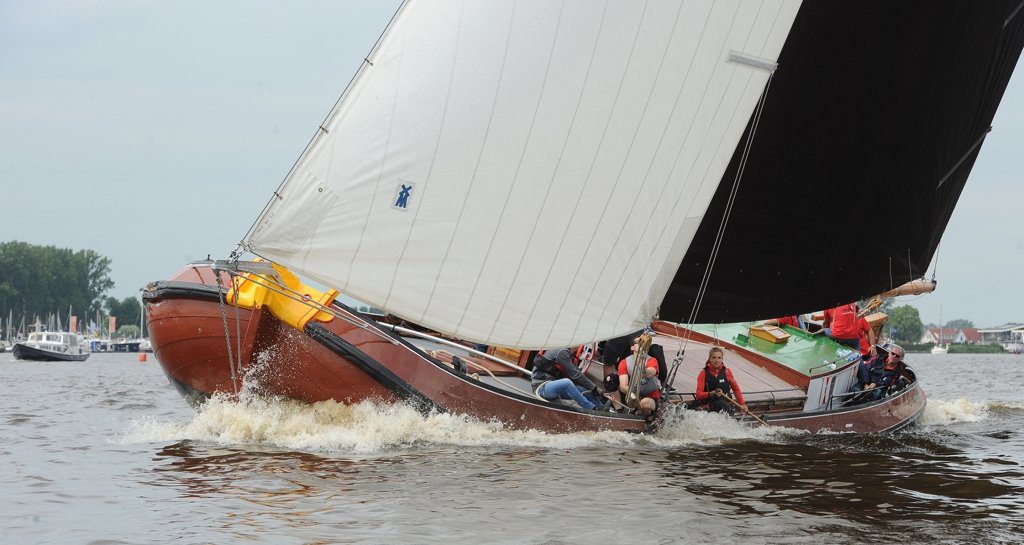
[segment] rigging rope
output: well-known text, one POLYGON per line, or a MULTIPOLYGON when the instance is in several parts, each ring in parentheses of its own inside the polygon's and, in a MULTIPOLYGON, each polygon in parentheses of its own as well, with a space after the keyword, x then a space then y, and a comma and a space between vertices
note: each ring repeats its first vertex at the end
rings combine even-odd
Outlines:
MULTIPOLYGON (((503 385, 510 390, 518 392, 531 398, 534 394, 502 380, 497 376, 487 367, 472 361, 464 358, 459 358, 469 366, 482 370, 488 374, 494 381, 503 385)), ((446 355, 454 357, 455 355, 443 349, 439 349, 428 352, 431 356, 439 361, 448 365, 441 357, 441 355, 446 355)))
POLYGON ((665 389, 674 381, 678 368, 682 362, 683 355, 690 338, 690 329, 695 321, 704 297, 708 288, 712 271, 719 252, 724 235, 735 201, 752 145, 774 76, 773 71, 769 77, 759 101, 755 109, 752 125, 746 140, 740 162, 712 248, 711 254, 695 296, 694 303, 686 324, 687 330, 674 358, 671 371, 663 387, 665 389))
MULTIPOLYGON (((323 312, 373 334, 388 342, 395 344, 399 342, 377 327, 371 327, 368 322, 364 321, 345 311, 332 306, 325 305, 305 297, 300 293, 287 286, 274 282, 266 282, 264 277, 257 275, 250 275, 247 281, 313 309, 323 312)), ((217 282, 221 292, 221 311, 228 351, 229 363, 232 363, 232 379, 235 384, 236 394, 238 390, 236 375, 240 375, 241 367, 240 362, 237 374, 233 364, 234 360, 226 317, 225 304, 222 284, 217 270, 217 282)), ((444 363, 427 353, 438 364, 444 363)), ((238 271, 224 271, 233 274, 238 271)), ((239 354, 239 362, 242 355, 239 354)), ((239 352, 241 347, 239 342, 239 352)), ((235 304, 237 313, 238 308, 235 304)))
POLYGON ((322 135, 328 133, 325 128, 336 114, 340 106, 351 90, 353 85, 361 74, 365 72, 367 66, 373 66, 371 59, 386 35, 393 26, 398 16, 407 5, 408 0, 404 0, 392 16, 388 23, 382 31, 368 53, 364 57, 364 61, 356 71, 332 107, 322 123, 320 123, 304 149, 299 155, 266 204, 263 209, 248 229, 239 245, 249 249, 248 240, 256 227, 269 211, 275 201, 283 199, 281 192, 295 170, 310 151, 314 144, 322 135))

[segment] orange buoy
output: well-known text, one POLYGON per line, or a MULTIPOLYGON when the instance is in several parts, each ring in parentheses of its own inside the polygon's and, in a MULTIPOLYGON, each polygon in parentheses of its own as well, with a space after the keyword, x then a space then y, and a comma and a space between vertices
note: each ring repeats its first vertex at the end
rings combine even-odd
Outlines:
POLYGON ((140 362, 145 362, 147 361, 147 357, 146 353, 139 353, 138 360, 140 362))

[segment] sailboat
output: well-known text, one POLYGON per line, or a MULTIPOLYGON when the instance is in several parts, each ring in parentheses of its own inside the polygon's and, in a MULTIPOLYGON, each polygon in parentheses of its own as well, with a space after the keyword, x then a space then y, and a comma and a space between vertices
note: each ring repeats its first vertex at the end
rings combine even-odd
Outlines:
POLYGON ((857 6, 823 1, 710 2, 478 2, 409 0, 401 6, 354 78, 235 251, 225 260, 190 263, 172 278, 147 285, 144 296, 153 351, 172 384, 195 405, 217 393, 236 394, 250 376, 263 394, 305 401, 405 400, 427 411, 452 411, 516 427, 556 432, 590 430, 651 431, 658 420, 625 413, 587 411, 534 396, 523 366, 532 350, 588 344, 639 330, 657 318, 675 323, 737 322, 833 306, 914 280, 926 269, 966 180, 1024 43, 1024 22, 1014 2, 911 2, 857 6), (854 214, 884 194, 896 226, 885 239, 852 255, 844 241, 858 239, 863 229, 854 214), (832 245, 792 221, 809 213, 837 219, 828 229, 832 245), (385 311, 390 321, 362 313, 338 300, 339 293, 385 311))
POLYGON ((932 348, 930 352, 933 354, 944 354, 948 353, 948 343, 945 343, 944 328, 942 320, 942 310, 940 305, 939 326, 939 335, 936 344, 932 348))

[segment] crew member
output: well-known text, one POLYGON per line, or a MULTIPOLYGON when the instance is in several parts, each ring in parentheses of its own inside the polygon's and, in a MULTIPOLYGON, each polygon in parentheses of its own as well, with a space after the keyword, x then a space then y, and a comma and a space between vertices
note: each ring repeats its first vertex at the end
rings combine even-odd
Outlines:
POLYGON ((698 375, 696 397, 697 402, 703 410, 733 413, 733 405, 727 398, 734 398, 736 403, 745 413, 747 409, 740 388, 729 369, 724 366, 724 350, 718 346, 710 348, 709 357, 705 367, 698 375))
POLYGON ((822 326, 826 335, 838 342, 856 350, 860 350, 860 333, 857 321, 857 308, 856 303, 849 303, 825 310, 822 326))
POLYGON ((603 402, 604 389, 593 384, 580 370, 575 363, 574 351, 568 348, 540 352, 534 359, 531 380, 531 385, 539 397, 551 401, 562 399, 572 400, 585 410, 592 410, 596 408, 607 409, 610 405, 610 401, 603 402))
POLYGON ((879 355, 864 363, 858 368, 858 377, 863 390, 868 393, 865 397, 866 401, 876 400, 888 394, 899 382, 902 378, 902 361, 905 354, 903 349, 896 345, 890 345, 888 354, 884 359, 879 355))
POLYGON ((637 414, 648 415, 656 410, 660 398, 661 382, 659 378, 659 372, 660 368, 657 360, 654 356, 648 355, 644 364, 644 376, 640 379, 638 392, 629 393, 630 378, 637 360, 636 356, 639 348, 641 337, 635 337, 631 345, 632 354, 620 361, 618 366, 619 382, 619 390, 623 402, 628 404, 632 395, 640 398, 636 404, 637 414))

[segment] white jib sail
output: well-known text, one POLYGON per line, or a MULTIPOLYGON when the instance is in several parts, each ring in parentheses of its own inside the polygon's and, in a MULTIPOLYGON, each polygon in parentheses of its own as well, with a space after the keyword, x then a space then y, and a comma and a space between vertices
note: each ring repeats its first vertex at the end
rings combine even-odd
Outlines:
POLYGON ((335 110, 246 240, 247 248, 350 296, 417 323, 470 341, 521 348, 566 346, 614 336, 643 327, 653 318, 763 91, 799 8, 799 1, 565 0, 412 0, 405 5, 335 110))

